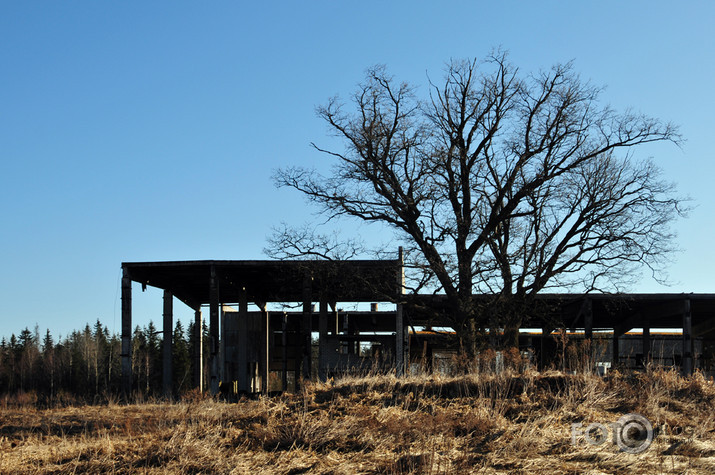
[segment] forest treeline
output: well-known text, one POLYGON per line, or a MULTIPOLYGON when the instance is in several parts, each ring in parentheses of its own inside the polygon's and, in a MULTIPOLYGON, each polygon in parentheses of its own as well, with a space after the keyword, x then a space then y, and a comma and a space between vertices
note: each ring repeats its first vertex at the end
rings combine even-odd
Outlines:
MULTIPOLYGON (((34 401, 51 403, 76 400, 95 401, 118 396, 121 392, 121 336, 110 332, 98 319, 92 327, 88 323, 83 330, 76 330, 56 341, 49 330, 42 336, 36 326, 33 332, 27 327, 17 335, 0 339, 0 397, 21 395, 34 401)), ((161 395, 163 359, 162 344, 162 333, 151 321, 147 326, 134 328, 132 343, 132 368, 135 396, 153 397, 161 395)), ((193 388, 193 356, 196 343, 193 321, 185 328, 178 320, 173 332, 173 386, 176 396, 193 388)), ((204 355, 208 354, 208 329, 204 323, 202 330, 203 334, 204 355)), ((208 371, 205 363, 203 370, 208 371)))

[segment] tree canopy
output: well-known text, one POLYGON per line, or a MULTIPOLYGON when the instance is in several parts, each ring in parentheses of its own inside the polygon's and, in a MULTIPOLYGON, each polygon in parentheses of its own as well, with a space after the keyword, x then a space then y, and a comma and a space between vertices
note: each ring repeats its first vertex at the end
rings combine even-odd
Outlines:
MULTIPOLYGON (((646 268, 658 279, 674 246, 673 219, 684 213, 684 201, 652 160, 636 158, 632 151, 648 143, 667 141, 679 144, 680 136, 674 125, 631 111, 619 112, 600 102, 600 89, 580 79, 570 62, 533 74, 522 74, 501 52, 481 61, 473 59, 449 62, 442 83, 430 83, 427 97, 418 97, 415 86, 395 80, 382 65, 370 69, 347 103, 335 96, 316 111, 345 146, 340 151, 313 146, 333 159, 332 173, 326 176, 312 169, 293 167, 279 170, 275 175, 275 184, 299 190, 330 219, 344 216, 391 226, 406 248, 410 266, 411 290, 444 293, 449 303, 448 321, 458 333, 464 349, 473 352, 480 333, 495 326, 505 329, 511 342, 519 327, 524 309, 532 304, 534 295, 547 289, 590 291, 623 289, 646 268), (490 295, 487 303, 475 304, 474 294, 490 295)), ((272 241, 273 255, 299 250, 301 243, 317 244, 315 239, 284 231, 272 241)))

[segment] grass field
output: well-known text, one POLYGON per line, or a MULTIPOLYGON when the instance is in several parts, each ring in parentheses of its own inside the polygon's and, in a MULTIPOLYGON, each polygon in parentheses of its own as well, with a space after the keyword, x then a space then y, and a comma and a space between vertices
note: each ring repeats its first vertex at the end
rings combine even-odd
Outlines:
POLYGON ((5 398, 0 403, 0 473, 393 473, 715 473, 715 386, 700 375, 684 378, 672 371, 653 369, 645 372, 629 374, 612 373, 607 379, 592 375, 569 375, 554 371, 471 375, 455 377, 424 376, 398 379, 393 376, 376 375, 308 385, 301 393, 269 398, 243 399, 233 404, 194 395, 177 402, 149 402, 126 405, 113 403, 40 409, 5 398), (629 413, 643 414, 655 428, 653 444, 641 454, 624 453, 610 439, 599 445, 590 445, 580 436, 572 444, 572 424, 610 423, 629 413))

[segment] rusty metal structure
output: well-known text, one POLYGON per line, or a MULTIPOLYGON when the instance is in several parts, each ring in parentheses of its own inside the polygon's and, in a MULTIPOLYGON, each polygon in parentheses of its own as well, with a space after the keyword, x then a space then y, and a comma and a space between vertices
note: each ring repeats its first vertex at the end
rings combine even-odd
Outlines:
MULTIPOLYGON (((301 380, 316 376, 324 380, 334 374, 370 367, 393 368, 399 376, 405 373, 411 356, 424 355, 443 344, 445 339, 432 337, 415 329, 446 326, 438 317, 445 300, 441 295, 405 296, 402 252, 397 260, 301 261, 225 261, 126 262, 122 264, 122 388, 128 394, 132 386, 132 282, 164 290, 163 341, 163 388, 166 395, 171 393, 172 362, 173 298, 177 299, 194 310, 197 345, 194 360, 194 386, 204 388, 201 369, 207 356, 209 364, 208 389, 213 393, 219 392, 219 383, 230 384, 233 393, 269 391, 269 380, 278 378, 280 390, 298 387, 301 380), (202 308, 209 308, 209 355, 202 355, 202 308), (372 303, 370 310, 342 311, 341 303, 372 303), (299 311, 270 310, 275 303, 292 303, 299 311), (389 309, 380 309, 375 302, 388 302, 389 309), (437 309, 427 314, 419 312, 421 308, 437 309), (249 311, 249 304, 254 304, 258 311, 249 311)), ((523 344, 536 350, 542 365, 554 355, 552 332, 559 328, 582 333, 584 338, 592 338, 595 332, 609 332, 610 357, 616 365, 624 357, 620 342, 634 340, 625 334, 635 328, 641 328, 639 350, 641 359, 649 359, 653 345, 652 329, 670 329, 678 332, 680 351, 676 362, 685 375, 711 364, 715 347, 715 294, 544 294, 537 297, 538 309, 524 317, 523 328, 541 329, 540 336, 522 334, 523 344), (697 338, 699 353, 692 351, 697 338)))

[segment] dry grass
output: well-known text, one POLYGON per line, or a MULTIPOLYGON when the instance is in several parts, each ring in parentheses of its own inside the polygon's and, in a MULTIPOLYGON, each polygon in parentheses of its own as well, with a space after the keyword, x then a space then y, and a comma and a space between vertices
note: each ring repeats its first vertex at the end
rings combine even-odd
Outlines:
POLYGON ((0 473, 348 473, 715 473, 715 386, 698 375, 685 379, 670 371, 652 370, 645 373, 609 376, 567 375, 558 372, 398 379, 391 376, 372 376, 311 385, 299 394, 226 403, 199 398, 173 403, 153 403, 36 409, 31 407, 7 407, 0 410, 0 473), (630 411, 642 414, 660 429, 653 444, 646 452, 637 455, 620 452, 610 441, 601 445, 571 444, 571 423, 612 422, 630 411))

